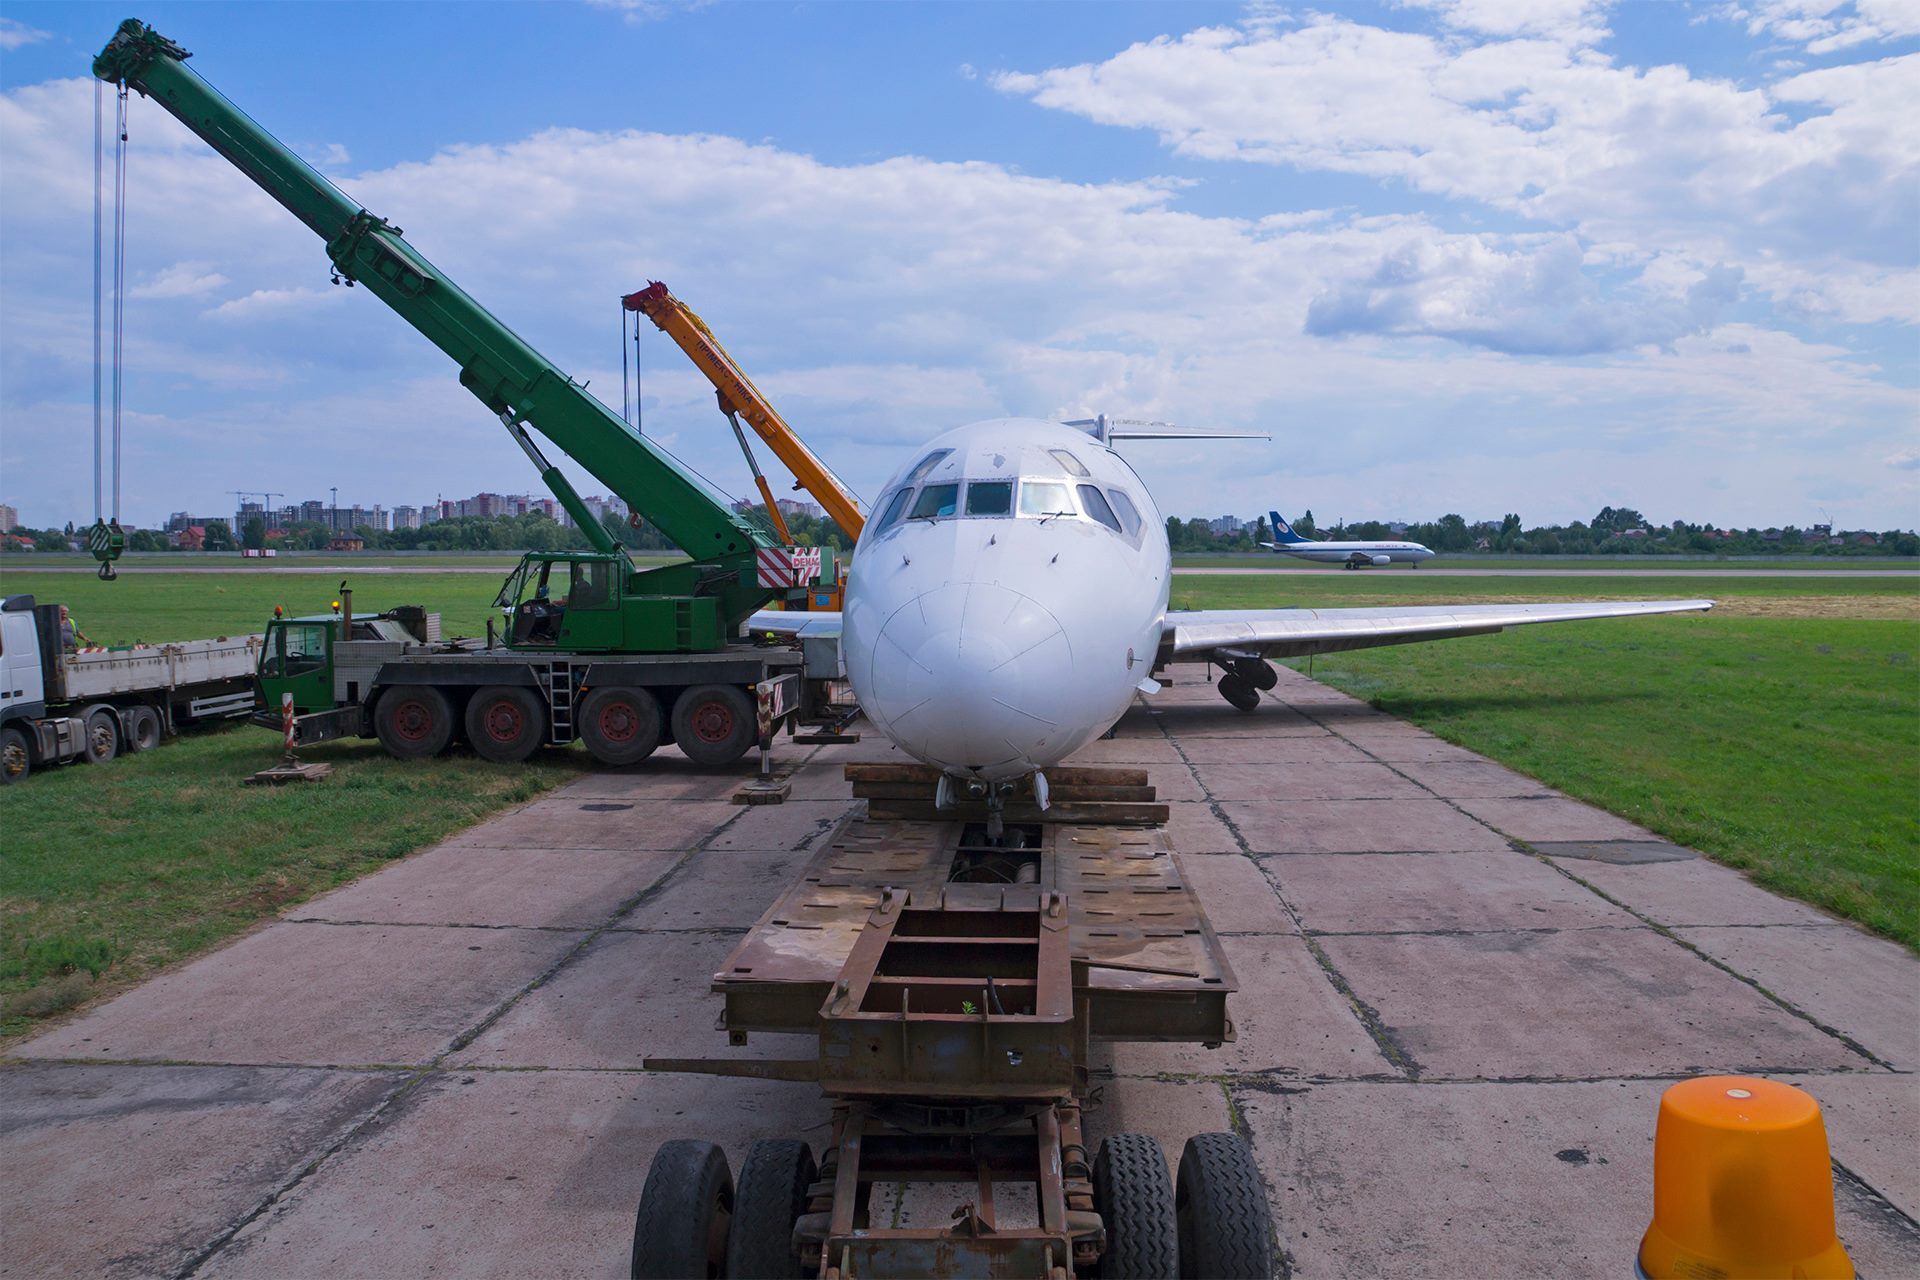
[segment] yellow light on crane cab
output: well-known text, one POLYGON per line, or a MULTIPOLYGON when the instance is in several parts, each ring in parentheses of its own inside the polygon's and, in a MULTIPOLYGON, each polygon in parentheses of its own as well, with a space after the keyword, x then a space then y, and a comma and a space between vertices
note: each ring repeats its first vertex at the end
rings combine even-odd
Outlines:
POLYGON ((274 616, 276 619, 284 617, 284 613, 283 606, 277 605, 274 608, 274 616))
POLYGON ((1661 1099, 1655 1137, 1653 1219, 1637 1255, 1640 1272, 1651 1280, 1744 1280, 1749 1277, 1793 1277, 1797 1280, 1851 1280, 1856 1273, 1836 1234, 1830 1155, 1819 1103, 1799 1088, 1759 1078, 1718 1076, 1686 1080, 1667 1089, 1661 1099))
POLYGON ((336 599, 332 601, 331 607, 335 612, 339 612, 341 608, 341 604, 340 600, 336 599))

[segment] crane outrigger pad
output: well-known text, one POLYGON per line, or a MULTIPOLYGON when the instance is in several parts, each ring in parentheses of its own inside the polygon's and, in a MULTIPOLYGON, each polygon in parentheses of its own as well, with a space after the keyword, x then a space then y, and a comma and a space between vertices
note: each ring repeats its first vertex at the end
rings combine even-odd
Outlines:
POLYGON ((1073 963, 1076 990, 1085 992, 1088 1033, 1096 1041, 1141 1040, 1217 1044, 1234 1038, 1225 1001, 1236 979, 1162 829, 1047 824, 1018 830, 1025 848, 986 845, 974 824, 876 821, 857 814, 845 819, 797 882, 760 919, 714 977, 713 990, 725 998, 721 1024, 731 1032, 816 1033, 830 1011, 828 999, 885 900, 911 912, 1032 914, 1064 898, 1066 956, 1073 963))

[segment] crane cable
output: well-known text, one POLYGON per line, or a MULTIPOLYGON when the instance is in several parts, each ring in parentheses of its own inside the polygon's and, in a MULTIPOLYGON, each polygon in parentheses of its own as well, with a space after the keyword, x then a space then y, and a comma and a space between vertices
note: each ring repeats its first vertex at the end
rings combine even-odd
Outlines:
POLYGON ((115 185, 113 316, 112 321, 112 430, 111 438, 112 502, 111 512, 113 523, 118 526, 121 512, 121 492, 125 267, 126 168, 127 160, 129 91, 123 80, 118 87, 116 128, 117 142, 115 185))
POLYGON ((102 398, 102 314, 106 309, 106 245, 104 241, 104 151, 100 131, 105 120, 102 99, 107 83, 94 83, 94 525, 110 514, 114 524, 119 524, 119 500, 121 496, 121 408, 125 402, 125 379, 121 374, 127 327, 127 86, 121 83, 115 115, 115 133, 119 138, 113 163, 113 307, 110 323, 113 330, 113 371, 111 375, 111 455, 104 457, 102 398), (104 506, 104 471, 109 463, 113 472, 113 504, 104 506))

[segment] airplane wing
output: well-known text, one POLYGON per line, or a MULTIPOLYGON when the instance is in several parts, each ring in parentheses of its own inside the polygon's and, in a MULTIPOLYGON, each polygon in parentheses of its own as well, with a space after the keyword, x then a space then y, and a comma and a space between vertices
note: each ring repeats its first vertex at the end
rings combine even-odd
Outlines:
POLYGON ((1300 656, 1500 632, 1509 626, 1639 616, 1712 609, 1711 600, 1642 601, 1313 609, 1168 611, 1160 662, 1206 662, 1222 651, 1270 658, 1300 656))

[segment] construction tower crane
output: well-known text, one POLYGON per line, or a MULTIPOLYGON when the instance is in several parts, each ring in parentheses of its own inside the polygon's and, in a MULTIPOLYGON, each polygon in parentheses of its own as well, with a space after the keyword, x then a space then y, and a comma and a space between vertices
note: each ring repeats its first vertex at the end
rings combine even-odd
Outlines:
MULTIPOLYGON (((830 469, 811 451, 723 347, 700 317, 670 292, 665 284, 657 281, 622 299, 625 309, 645 314, 657 327, 671 337, 715 387, 719 407, 739 435, 739 418, 744 418, 794 476, 799 486, 815 498, 850 541, 857 541, 865 521, 855 498, 830 469)), ((776 501, 741 435, 741 443, 771 518, 784 532, 776 501)))

